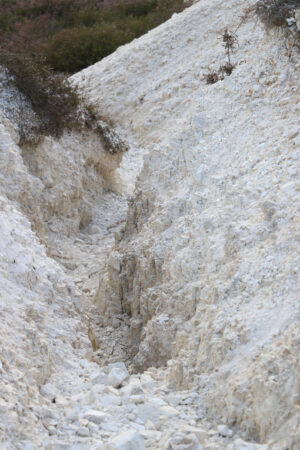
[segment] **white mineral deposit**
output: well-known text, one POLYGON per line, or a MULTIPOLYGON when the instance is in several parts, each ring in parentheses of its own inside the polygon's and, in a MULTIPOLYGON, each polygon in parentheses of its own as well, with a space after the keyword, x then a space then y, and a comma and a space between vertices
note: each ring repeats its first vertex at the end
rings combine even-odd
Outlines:
POLYGON ((126 153, 107 151, 94 130, 65 131, 61 138, 44 137, 33 144, 20 145, 20 125, 24 112, 28 123, 37 120, 26 99, 10 84, 4 70, 0 76, 0 448, 4 450, 145 450, 296 450, 300 448, 299 220, 299 169, 300 135, 299 56, 277 29, 267 30, 251 10, 255 0, 201 0, 147 34, 122 47, 110 56, 70 78, 101 115, 111 120, 117 135, 130 146, 126 153), (238 41, 231 58, 236 65, 231 75, 207 85, 206 74, 227 62, 220 38, 225 29, 234 30, 238 41))

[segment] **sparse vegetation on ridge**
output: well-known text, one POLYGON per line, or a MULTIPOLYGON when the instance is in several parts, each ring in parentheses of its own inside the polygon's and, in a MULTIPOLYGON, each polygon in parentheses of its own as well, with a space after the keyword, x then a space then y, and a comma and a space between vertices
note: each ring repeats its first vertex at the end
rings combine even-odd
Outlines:
POLYGON ((236 65, 231 62, 231 56, 233 51, 237 45, 237 38, 235 34, 227 29, 225 29, 222 35, 222 39, 223 45, 225 49, 227 59, 226 63, 220 66, 218 70, 211 70, 205 75, 205 79, 207 84, 214 84, 220 80, 223 80, 225 76, 230 76, 236 65))
MULTIPOLYGON (((111 128, 102 119, 97 117, 90 107, 83 104, 76 89, 68 82, 67 75, 78 71, 100 60, 114 51, 120 46, 143 34, 166 20, 175 12, 181 11, 188 5, 182 0, 29 0, 25 2, 21 0, 1 0, 0 19, 0 62, 12 76, 12 80, 20 92, 24 94, 31 104, 40 124, 29 139, 35 135, 49 135, 59 137, 64 129, 72 129, 84 126, 91 126, 100 135, 106 149, 113 152, 125 151, 126 146, 113 136, 111 128)), ((21 130, 21 141, 27 141, 30 137, 25 129, 21 130)))
POLYGON ((99 135, 105 150, 112 154, 127 151, 127 146, 114 131, 111 123, 108 123, 104 118, 99 116, 91 104, 87 104, 81 97, 78 91, 69 81, 65 75, 56 73, 46 66, 43 60, 13 53, 7 52, 2 52, 2 58, 11 81, 26 98, 30 104, 37 118, 37 123, 29 131, 26 123, 20 123, 19 128, 21 144, 37 142, 41 136, 52 136, 59 138, 66 129, 73 130, 90 129, 99 135))

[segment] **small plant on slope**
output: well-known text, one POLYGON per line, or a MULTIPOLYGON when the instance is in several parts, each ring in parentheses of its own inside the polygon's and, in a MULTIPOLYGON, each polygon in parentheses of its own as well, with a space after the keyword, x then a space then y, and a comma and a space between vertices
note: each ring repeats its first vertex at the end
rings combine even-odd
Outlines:
POLYGON ((235 34, 231 32, 226 28, 222 36, 223 45, 225 48, 227 58, 227 62, 219 67, 218 71, 211 71, 205 75, 205 79, 207 84, 213 84, 220 80, 223 80, 225 77, 225 75, 230 76, 235 66, 231 61, 231 56, 233 51, 236 47, 237 43, 237 38, 235 34))

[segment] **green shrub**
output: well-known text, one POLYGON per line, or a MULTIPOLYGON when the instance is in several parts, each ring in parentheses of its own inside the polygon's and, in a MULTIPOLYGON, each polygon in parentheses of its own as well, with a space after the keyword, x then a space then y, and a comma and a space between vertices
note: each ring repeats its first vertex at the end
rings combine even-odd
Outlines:
POLYGON ((101 26, 90 28, 85 27, 77 29, 77 28, 67 30, 63 30, 55 35, 44 47, 44 53, 48 63, 57 71, 73 73, 82 69, 96 62, 110 54, 121 45, 131 40, 131 36, 127 33, 112 26, 108 25, 101 26))
POLYGON ((171 17, 174 12, 180 12, 188 5, 182 0, 26 0, 0 0, 0 41, 5 49, 9 42, 9 48, 15 53, 19 53, 21 40, 23 44, 23 51, 28 55, 36 54, 45 58, 47 62, 55 71, 73 73, 98 61, 114 51, 119 46, 127 43, 131 40, 142 35, 171 17))
POLYGON ((137 1, 139 2, 129 4, 124 6, 124 12, 126 16, 130 15, 135 17, 139 17, 144 16, 155 10, 158 6, 158 2, 155 0, 151 0, 149 1, 137 1))

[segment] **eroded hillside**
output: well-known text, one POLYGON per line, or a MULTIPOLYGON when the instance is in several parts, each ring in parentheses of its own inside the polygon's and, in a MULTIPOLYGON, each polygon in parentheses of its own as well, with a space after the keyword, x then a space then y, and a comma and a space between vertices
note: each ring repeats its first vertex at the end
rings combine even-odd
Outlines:
POLYGON ((25 98, 16 91, 1 71, 0 120, 1 233, 0 283, 1 287, 0 414, 0 442, 3 449, 110 449, 268 450, 296 449, 300 446, 299 415, 299 287, 297 243, 299 200, 298 164, 299 158, 299 64, 292 40, 276 29, 267 31, 250 8, 255 2, 203 0, 90 68, 73 76, 71 81, 78 85, 87 101, 116 128, 114 134, 128 143, 128 153, 111 153, 92 129, 64 133, 59 139, 47 137, 32 145, 21 145, 19 127, 22 120, 35 121, 35 116, 25 98), (234 33, 237 41, 230 57, 235 67, 232 73, 214 84, 207 84, 207 72, 216 70, 228 60, 221 39, 226 29, 234 33))
POLYGON ((135 370, 142 371, 151 366, 161 367, 167 364, 170 383, 179 388, 197 387, 208 415, 238 426, 262 441, 298 434, 299 344, 298 261, 296 241, 299 187, 297 176, 299 156, 299 65, 291 44, 276 30, 267 31, 252 12, 245 12, 252 2, 215 2, 202 1, 134 44, 120 49, 104 62, 87 69, 73 78, 84 85, 84 91, 99 107, 110 111, 118 125, 148 151, 128 213, 126 225, 118 238, 100 285, 98 296, 99 310, 109 317, 125 311, 130 318, 130 352, 135 370), (220 37, 226 28, 235 31, 239 43, 231 58, 236 65, 231 75, 213 85, 206 85, 205 74, 226 61, 220 37), (99 83, 101 79, 101 95, 95 98, 99 83))

